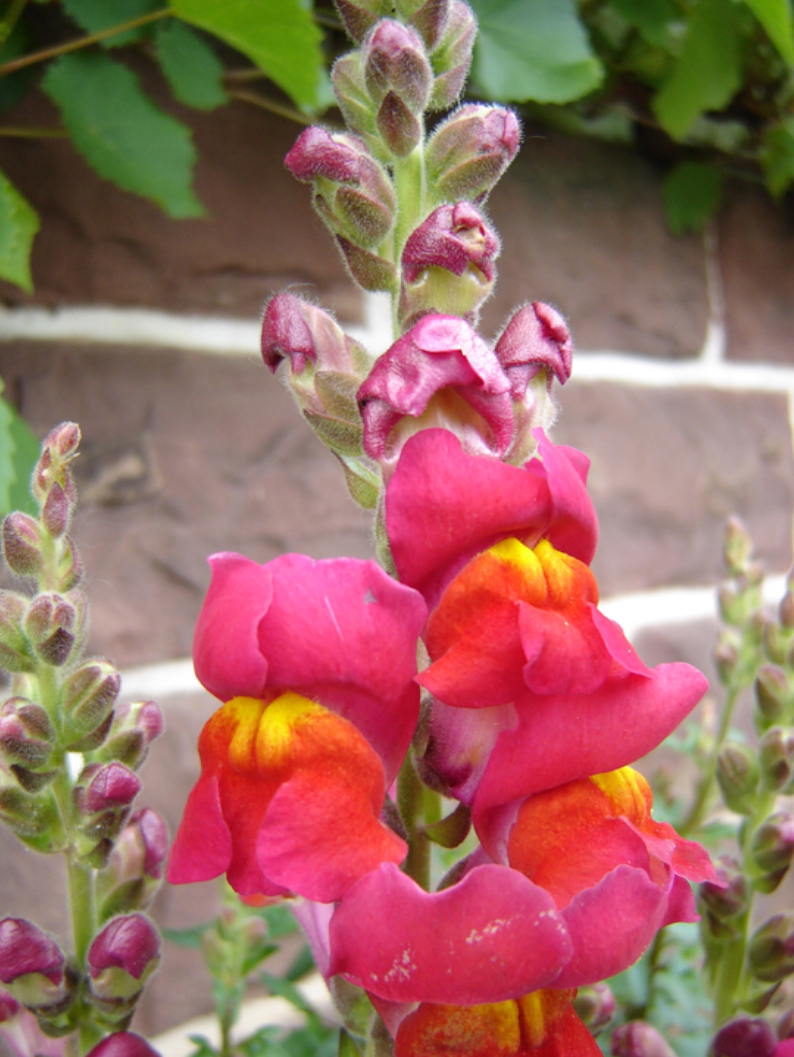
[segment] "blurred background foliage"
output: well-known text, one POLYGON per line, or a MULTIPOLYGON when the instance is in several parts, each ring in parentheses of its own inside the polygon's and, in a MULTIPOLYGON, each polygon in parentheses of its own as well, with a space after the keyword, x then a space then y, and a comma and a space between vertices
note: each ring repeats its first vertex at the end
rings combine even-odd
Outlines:
MULTIPOLYGON (((702 230, 720 206, 726 179, 761 181, 776 200, 783 200, 794 184, 794 17, 788 0, 472 0, 480 28, 468 95, 516 105, 526 118, 574 134, 629 144, 653 159, 663 172, 662 203, 669 228, 676 234, 702 230)), ((259 105, 306 123, 322 114, 328 124, 338 123, 328 73, 335 57, 350 47, 330 0, 239 0, 99 0, 4 0, 0 14, 0 137, 65 137, 100 176, 153 202, 173 220, 206 215, 193 187, 196 153, 189 126, 157 105, 141 85, 142 63, 156 67, 178 104, 204 111, 231 104, 259 105), (43 92, 54 104, 60 119, 46 129, 16 125, 5 115, 30 92, 43 92)), ((27 291, 34 289, 29 257, 41 221, 24 192, 0 172, 0 277, 27 291)), ((35 447, 8 404, 1 403, 0 414, 0 513, 22 503, 10 491, 26 482, 35 447)))

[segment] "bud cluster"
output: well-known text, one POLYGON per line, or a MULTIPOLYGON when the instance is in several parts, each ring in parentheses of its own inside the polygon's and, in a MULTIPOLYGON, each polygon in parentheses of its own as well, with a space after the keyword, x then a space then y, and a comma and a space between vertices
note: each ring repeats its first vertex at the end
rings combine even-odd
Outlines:
POLYGON ((43 853, 66 852, 71 872, 83 878, 87 892, 72 914, 86 914, 90 926, 82 930, 83 948, 66 955, 56 940, 27 920, 10 918, 0 921, 0 982, 17 1002, 35 1015, 43 1032, 56 1036, 69 1034, 89 1021, 101 1032, 124 1033, 142 988, 159 960, 159 937, 153 924, 140 911, 149 904, 160 882, 168 841, 164 823, 153 811, 132 809, 141 784, 136 772, 163 726, 160 709, 152 702, 116 705, 121 683, 117 670, 107 660, 83 658, 88 603, 80 587, 83 569, 76 548, 67 533, 77 498, 70 468, 80 441, 79 427, 66 422, 47 436, 30 485, 40 510, 37 518, 16 511, 3 521, 3 552, 9 571, 34 583, 31 591, 0 590, 0 665, 12 675, 11 696, 0 705, 0 819, 27 845, 43 853))

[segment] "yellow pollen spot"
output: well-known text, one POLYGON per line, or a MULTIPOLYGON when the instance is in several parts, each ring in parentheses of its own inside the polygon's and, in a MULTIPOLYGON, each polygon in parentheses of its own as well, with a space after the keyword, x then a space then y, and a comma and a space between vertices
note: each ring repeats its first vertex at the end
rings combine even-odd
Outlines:
POLYGON ((235 727, 228 749, 229 762, 237 769, 243 772, 255 769, 255 744, 259 722, 266 705, 260 700, 246 697, 237 697, 226 703, 221 711, 235 727))
POLYGON ((625 767, 614 771, 592 776, 590 780, 607 796, 617 814, 624 815, 636 824, 640 823, 648 819, 653 800, 650 787, 642 774, 630 767, 625 767))
POLYGON ((542 990, 527 994, 518 1000, 521 1019, 526 1041, 534 1048, 540 1046, 544 1039, 546 1032, 543 995, 542 990))
POLYGON ((295 734, 303 725, 328 712, 323 706, 292 692, 287 692, 270 703, 261 717, 256 737, 256 756, 259 767, 277 767, 287 761, 295 734))

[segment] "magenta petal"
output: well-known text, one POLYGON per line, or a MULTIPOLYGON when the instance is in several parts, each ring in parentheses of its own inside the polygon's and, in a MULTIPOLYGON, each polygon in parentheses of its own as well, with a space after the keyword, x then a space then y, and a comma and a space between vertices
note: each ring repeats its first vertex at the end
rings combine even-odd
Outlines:
POLYGON ((549 486, 552 501, 553 515, 547 537, 554 547, 588 564, 594 558, 598 536, 597 518, 586 488, 589 459, 576 449, 566 446, 554 446, 541 429, 535 429, 532 433, 538 441, 538 450, 549 486))
POLYGON ((589 695, 527 695, 516 702, 518 728, 500 736, 493 750, 475 798, 475 816, 495 806, 575 780, 627 766, 652 750, 680 724, 702 697, 708 685, 704 676, 690 665, 679 663, 658 665, 648 678, 632 674, 614 675, 589 695))
POLYGON ((267 676, 267 663, 260 650, 257 635, 257 624, 270 605, 272 594, 271 574, 268 568, 237 554, 225 552, 214 555, 209 559, 212 570, 212 580, 197 623, 193 647, 194 663, 197 677, 204 687, 222 702, 238 696, 262 697, 267 676))
POLYGON ((593 621, 611 657, 619 664, 628 671, 638 675, 650 675, 651 671, 641 660, 632 646, 626 638, 620 626, 602 613, 593 605, 589 603, 593 621))
POLYGON ((329 977, 330 957, 330 951, 329 928, 334 909, 333 905, 298 899, 289 904, 292 912, 307 937, 315 964, 320 973, 325 977, 329 977))
POLYGON ((267 663, 268 686, 293 690, 334 709, 360 730, 385 762, 388 784, 393 778, 407 750, 418 717, 419 690, 413 679, 416 672, 416 642, 426 619, 426 608, 419 594, 395 582, 375 562, 346 559, 315 561, 302 555, 286 554, 268 564, 273 584, 272 603, 259 623, 258 636, 261 652, 267 663))
POLYGON ((674 875, 672 884, 668 898, 665 914, 660 927, 679 922, 685 922, 692 923, 700 920, 700 916, 697 912, 691 886, 685 878, 679 875, 674 875))
POLYGON ((476 866, 457 885, 437 893, 427 893, 390 863, 360 880, 340 902, 330 925, 331 957, 330 974, 338 974, 391 1002, 429 1001, 437 1003, 470 1004, 504 1001, 551 984, 570 955, 571 944, 550 896, 516 871, 497 865, 476 866))
POLYGON ((605 877, 598 885, 579 894, 561 912, 573 942, 573 955, 554 982, 554 988, 579 987, 605 979, 629 967, 640 957, 662 924, 667 904, 667 894, 649 879, 646 871, 622 864, 605 877))
POLYGON ((226 871, 232 859, 232 844, 230 832, 222 814, 217 776, 202 774, 189 796, 178 831, 170 852, 166 875, 168 882, 174 884, 187 883, 212 879, 226 871))

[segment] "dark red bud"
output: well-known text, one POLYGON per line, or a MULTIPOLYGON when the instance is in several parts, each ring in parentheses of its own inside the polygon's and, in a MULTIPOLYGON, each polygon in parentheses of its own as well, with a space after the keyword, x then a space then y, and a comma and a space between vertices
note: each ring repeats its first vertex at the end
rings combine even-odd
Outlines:
POLYGON ((338 183, 358 183, 360 175, 359 153, 346 141, 346 137, 332 134, 322 127, 312 126, 303 131, 285 159, 285 165, 297 179, 306 182, 311 182, 319 177, 323 177, 338 183))
POLYGON ((11 984, 20 977, 33 973, 46 977, 53 985, 58 986, 63 982, 66 959, 57 942, 32 923, 24 919, 4 918, 0 923, 0 980, 5 984, 11 984))
POLYGON ((432 73, 421 38, 414 30, 392 19, 382 19, 377 23, 364 42, 363 51, 365 80, 368 90, 376 102, 381 102, 390 91, 395 94, 412 114, 420 114, 427 104, 432 86, 432 73))
POLYGON ((723 1026, 713 1040, 711 1053, 713 1057, 772 1057, 777 1043, 774 1033, 769 1025, 762 1019, 739 1018, 723 1026))
POLYGON ((43 568, 43 556, 42 551, 43 539, 41 529, 36 520, 23 512, 17 511, 8 515, 3 522, 3 550, 6 562, 10 570, 19 576, 37 576, 43 568))
POLYGON ((431 57, 432 65, 436 76, 429 105, 431 110, 443 110, 452 106, 461 94, 471 65, 473 49, 477 32, 477 24, 470 7, 461 0, 453 0, 440 42, 431 57))
POLYGON ((131 1032, 118 1032, 106 1037, 90 1051, 87 1057, 160 1057, 159 1053, 143 1037, 131 1032))
POLYGON ((676 1057, 675 1053, 655 1028, 646 1022, 636 1021, 618 1027, 613 1033, 611 1042, 613 1057, 676 1057))
POLYGON ((515 156, 520 142, 520 127, 516 115, 505 107, 467 104, 455 111, 436 128, 428 144, 426 156, 428 177, 437 198, 449 201, 464 199, 478 201, 485 197, 515 156))
POLYGON ((104 811, 124 807, 130 804, 140 791, 141 783, 136 774, 121 763, 113 762, 104 766, 90 765, 83 773, 78 781, 79 785, 84 785, 83 792, 80 798, 80 807, 83 813, 91 815, 104 811))
POLYGON ((494 277, 494 261, 500 252, 499 240, 480 212, 470 202, 461 202, 454 205, 443 205, 434 210, 408 238, 402 256, 402 264, 405 278, 408 283, 416 282, 421 272, 428 267, 440 267, 460 277, 469 265, 477 267, 490 282, 494 277))
POLYGON ((51 536, 58 538, 64 534, 68 528, 73 506, 64 490, 59 483, 55 482, 52 486, 43 506, 41 514, 42 523, 51 536))
POLYGON ((153 923, 144 914, 136 913, 115 918, 102 929, 89 948, 88 963, 92 978, 96 979, 104 970, 115 968, 122 969, 138 981, 152 962, 159 957, 160 937, 153 923))
POLYGON ((557 311, 547 304, 536 302, 518 309, 510 320, 496 343, 495 352, 501 364, 511 381, 511 394, 513 399, 522 400, 529 382, 542 368, 556 377, 561 385, 570 377, 572 365, 572 343, 565 320, 557 311))
POLYGON ((20 1010, 20 1005, 13 996, 4 991, 0 990, 0 1024, 10 1020, 17 1016, 20 1010))

